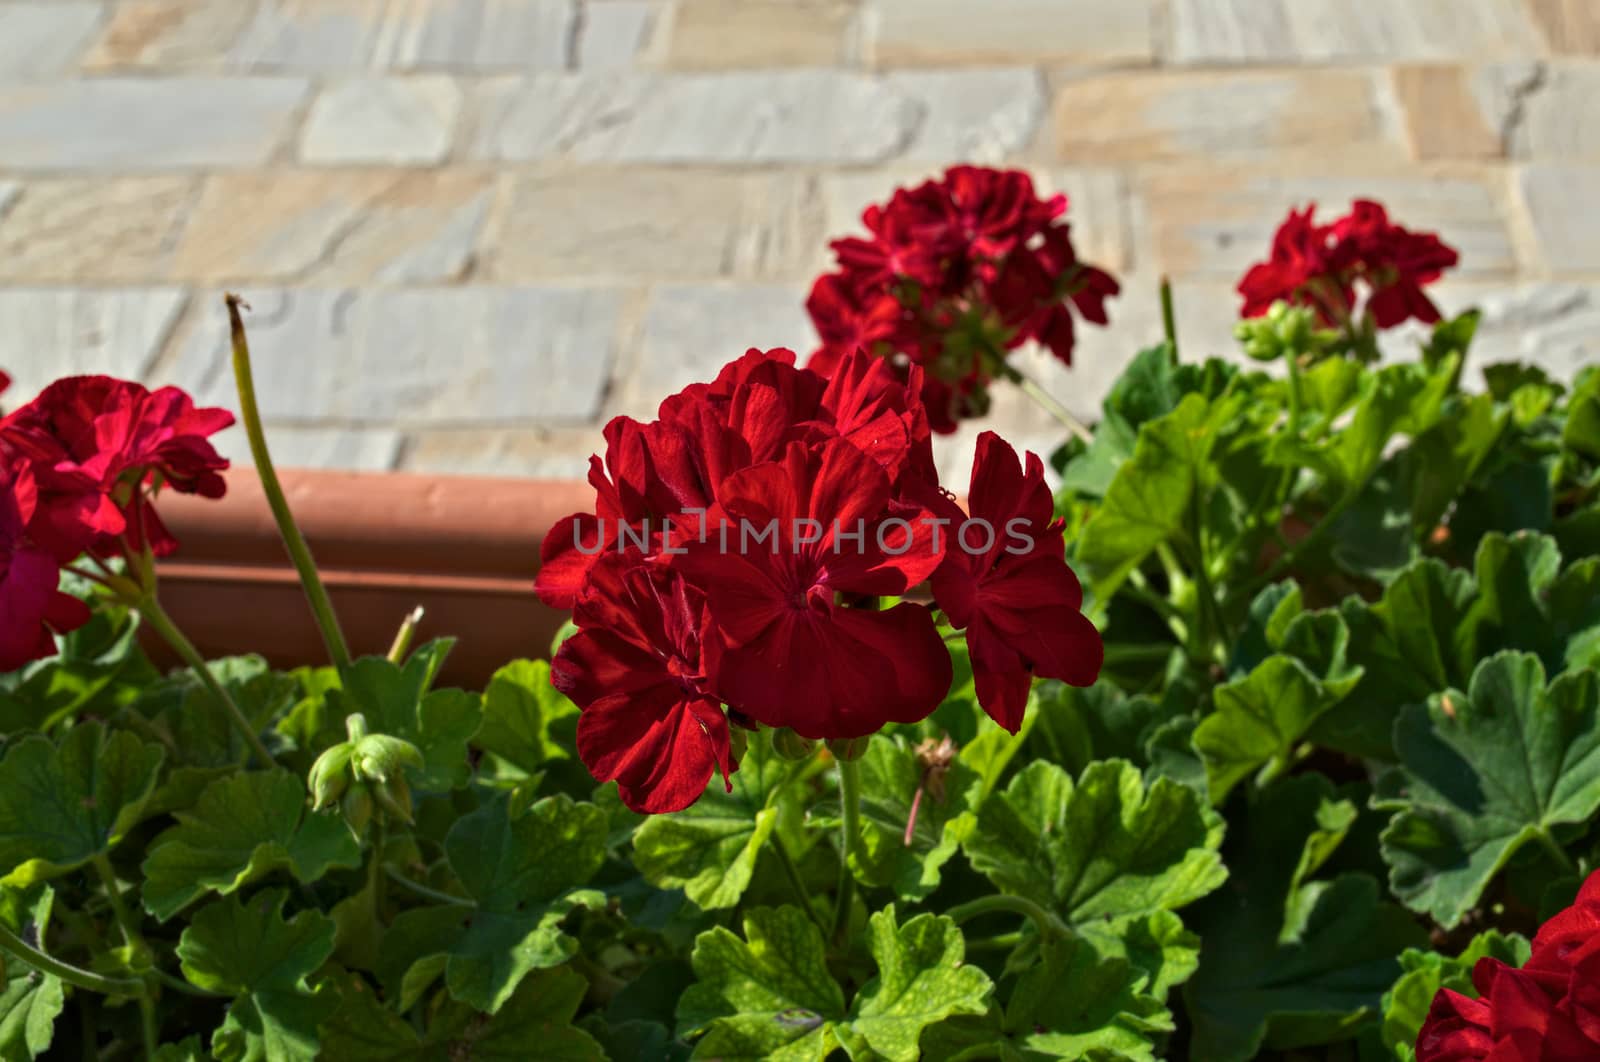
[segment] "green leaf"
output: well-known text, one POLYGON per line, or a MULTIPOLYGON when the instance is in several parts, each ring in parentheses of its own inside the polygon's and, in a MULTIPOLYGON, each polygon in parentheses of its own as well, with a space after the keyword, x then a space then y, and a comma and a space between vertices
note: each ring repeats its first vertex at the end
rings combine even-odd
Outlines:
POLYGON ((407 768, 412 786, 423 791, 445 791, 465 784, 470 773, 467 758, 467 743, 479 729, 483 712, 478 696, 458 689, 428 689, 449 644, 431 643, 415 652, 402 668, 381 657, 363 657, 341 670, 342 688, 326 693, 335 716, 341 719, 353 712, 363 713, 371 733, 391 735, 410 742, 423 752, 425 764, 420 770, 407 768))
MULTIPOLYGON (((181 764, 199 767, 235 767, 249 760, 252 753, 226 709, 187 667, 173 673, 160 683, 148 689, 131 710, 141 713, 172 736, 181 764)), ((278 717, 290 711, 298 696, 298 688, 292 677, 272 670, 264 658, 253 654, 210 661, 206 667, 233 699, 257 733, 265 732, 278 717)))
POLYGON ((551 685, 549 662, 520 660, 500 668, 493 676, 484 694, 482 722, 471 742, 475 747, 499 757, 530 775, 550 760, 571 757, 552 733, 552 728, 572 727, 578 713, 577 707, 551 685))
POLYGON ((714 776, 702 798, 683 811, 649 817, 633 835, 633 861, 646 880, 660 889, 682 888, 692 902, 709 911, 735 905, 748 887, 762 847, 778 824, 784 790, 783 782, 796 765, 775 755, 771 747, 770 732, 751 736, 738 771, 731 776, 731 792, 714 776))
POLYGON ((11 746, 0 767, 0 883, 23 886, 63 873, 111 850, 140 818, 144 805, 154 789, 164 755, 161 747, 147 744, 128 732, 110 731, 96 723, 82 723, 66 733, 58 749, 49 739, 34 734, 11 746))
POLYGON ((1194 744, 1205 764, 1212 801, 1220 806, 1233 786, 1264 765, 1270 765, 1269 770, 1290 765, 1294 750, 1319 717, 1333 707, 1354 682, 1341 689, 1330 690, 1297 660, 1285 655, 1273 655, 1245 677, 1215 688, 1216 711, 1200 722, 1193 735, 1194 744))
POLYGON ((185 977, 199 987, 235 997, 224 1023, 213 1035, 212 1050, 222 1062, 238 1060, 286 1062, 315 1059, 318 1049, 317 1027, 336 1007, 332 992, 312 990, 306 980, 333 953, 334 922, 315 910, 305 910, 286 920, 282 910, 288 894, 283 890, 265 890, 246 900, 237 895, 221 899, 197 911, 181 937, 176 950, 185 977))
POLYGON ((506 798, 495 799, 457 821, 444 841, 449 865, 476 907, 419 908, 398 916, 386 936, 384 948, 390 948, 390 937, 409 950, 408 961, 384 960, 383 966, 405 965, 408 997, 414 998, 441 972, 451 996, 486 1012, 497 1013, 529 972, 562 964, 576 952, 577 943, 560 929, 561 922, 574 907, 603 904, 599 893, 577 889, 597 872, 605 857, 605 815, 593 804, 575 804, 565 796, 546 797, 515 816, 506 798), (425 942, 419 947, 408 946, 412 938, 425 942))
POLYGON ((1518 849, 1531 842, 1556 845, 1552 831, 1558 826, 1588 822, 1600 806, 1600 682, 1593 671, 1567 672, 1546 686, 1544 669, 1534 655, 1503 652, 1483 661, 1475 672, 1467 695, 1449 691, 1403 713, 1395 728, 1395 744, 1403 770, 1403 788, 1379 805, 1400 810, 1380 838, 1393 892, 1414 909, 1429 914, 1446 927, 1454 926, 1471 910, 1488 884, 1518 849))
POLYGON ((870 917, 870 947, 879 975, 865 984, 848 1010, 843 990, 827 969, 823 937, 805 914, 795 907, 751 909, 744 917, 744 940, 719 926, 697 937, 692 957, 696 981, 682 996, 678 1007, 679 1035, 704 1033, 695 1050, 695 1058, 821 1062, 841 1046, 854 1058, 884 1058, 892 1062, 916 1062, 921 1031, 951 1015, 984 1013, 992 986, 982 970, 964 965, 964 942, 958 927, 947 918, 923 913, 899 925, 893 904, 870 917))
POLYGON ((943 865, 958 851, 961 838, 971 829, 982 780, 957 757, 936 787, 923 787, 924 771, 913 748, 902 737, 881 735, 870 742, 867 751, 859 762, 863 796, 861 800, 861 849, 849 856, 857 879, 870 885, 892 887, 897 895, 909 900, 923 899, 939 885, 943 865), (914 799, 917 803, 915 826, 907 845, 906 832, 914 799))
POLYGON ((1492 929, 1476 936, 1459 956, 1451 958, 1430 950, 1408 949, 1399 957, 1404 972, 1383 999, 1382 1041, 1391 1050, 1403 1045, 1408 1048, 1415 1044, 1432 1002, 1439 990, 1446 988, 1476 999, 1471 979, 1472 968, 1481 958, 1490 957, 1520 968, 1528 959, 1531 951, 1529 941, 1517 934, 1505 935, 1492 929))
POLYGON ((1175 1029, 1172 1017, 1160 997, 1149 992, 1147 976, 1121 956, 1102 957, 1088 941, 1074 938, 1062 941, 1048 940, 1041 945, 1041 960, 1021 974, 1006 1010, 1005 1027, 1029 1052, 1046 1057, 1068 1059, 1101 1058, 1154 1061, 1156 1044, 1175 1029))
POLYGON ((1198 394, 1187 395, 1171 413, 1149 422, 1140 431, 1132 458, 1118 469, 1102 503, 1088 522, 1078 542, 1076 561, 1098 601, 1107 601, 1130 572, 1157 546, 1180 529, 1203 476, 1208 474, 1210 458, 1220 427, 1236 409, 1231 402, 1210 403, 1198 394))
POLYGON ((1119 924, 1096 922, 1085 923, 1077 931, 1102 958, 1124 958, 1147 978, 1147 991, 1158 1000, 1164 1000, 1171 989, 1186 982, 1199 966, 1200 937, 1186 929, 1179 915, 1169 911, 1160 911, 1144 917, 1124 921, 1119 924))
POLYGON ((1199 968, 1183 989, 1193 1028, 1190 1057, 1225 1062, 1255 1058, 1263 1047, 1284 1050, 1346 1040, 1375 1017, 1381 996, 1398 975, 1397 950, 1424 942, 1426 936, 1403 909, 1381 901, 1377 882, 1364 874, 1346 874, 1329 881, 1301 882, 1305 867, 1327 856, 1333 786, 1319 774, 1284 778, 1259 794, 1230 834, 1226 857, 1235 878, 1229 887, 1200 902, 1187 915, 1187 922, 1203 936, 1199 968))
POLYGON ((895 1062, 915 1062, 919 1058, 918 1043, 924 1029, 955 1014, 983 1014, 992 986, 988 977, 977 967, 964 965, 965 942, 959 927, 948 918, 924 913, 898 925, 894 904, 870 916, 870 949, 878 968, 878 976, 864 985, 856 998, 848 1031, 840 1034, 847 1044, 858 1036, 876 1053, 895 1062))
POLYGON ((1133 918, 1182 907, 1217 888, 1227 876, 1218 854, 1222 830, 1209 824, 1196 791, 1164 777, 1146 787, 1138 770, 1126 761, 1093 762, 1075 784, 1060 766, 1034 761, 1014 777, 1004 792, 990 797, 979 811, 977 827, 962 844, 972 865, 1004 892, 1024 896, 1058 912, 1069 923, 1133 918))
POLYGON ((588 987, 587 981, 569 968, 539 971, 527 977, 498 1012, 488 1019, 463 1004, 449 1003, 429 1010, 427 1030, 422 1036, 403 1018, 381 1005, 364 981, 351 975, 340 987, 339 1009, 322 1027, 323 1057, 341 1062, 453 1062, 470 1059, 479 1062, 521 1062, 532 1057, 551 1062, 605 1062, 605 1054, 590 1036, 571 1023, 588 987))
POLYGON ((176 813, 178 823, 156 837, 144 862, 143 902, 146 910, 163 922, 210 889, 225 895, 276 870, 286 870, 302 883, 311 883, 335 867, 353 868, 361 865, 361 847, 336 809, 318 813, 308 808, 306 790, 300 779, 283 770, 235 774, 210 783, 191 810, 176 813))
MULTIPOLYGON (((64 1008, 64 988, 58 977, 40 971, 0 948, 0 1059, 30 1060, 42 1055, 52 1044, 55 1021, 64 1008)), ((24 939, 43 949, 53 901, 53 892, 48 885, 39 885, 25 892, 0 885, 0 921, 24 939)))

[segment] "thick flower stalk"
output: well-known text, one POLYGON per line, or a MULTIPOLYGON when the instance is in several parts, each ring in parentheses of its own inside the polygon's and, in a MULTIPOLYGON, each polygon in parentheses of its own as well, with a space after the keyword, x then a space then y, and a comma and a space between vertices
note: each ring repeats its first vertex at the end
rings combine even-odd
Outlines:
POLYGON ((928 716, 947 695, 953 667, 934 615, 937 607, 968 633, 984 708, 1009 731, 1018 729, 1029 683, 1036 674, 1088 685, 1098 674, 1102 651, 1098 632, 1080 613, 1081 591, 1063 557, 1063 526, 1054 520, 1038 457, 1023 462, 997 435, 983 436, 970 490, 971 514, 954 505, 936 481, 920 366, 908 366, 903 381, 888 362, 857 351, 837 359, 829 376, 797 366, 790 350, 752 351, 725 367, 713 383, 693 385, 661 403, 658 419, 645 424, 621 417, 606 427, 607 451, 590 464, 596 511, 569 516, 546 537, 537 589, 547 604, 572 609, 579 631, 563 643, 552 666, 553 683, 579 705, 578 752, 598 780, 616 780, 626 804, 645 813, 679 810, 698 798, 713 774, 737 771, 737 731, 752 726, 774 727, 791 742, 863 740, 890 722, 912 723, 928 716), (931 586, 933 602, 908 599, 923 585, 931 586))
POLYGON ((1589 875, 1573 904, 1547 921, 1535 936, 1529 960, 1519 969, 1491 956, 1478 960, 1471 975, 1477 999, 1443 988, 1435 997, 1416 1044, 1416 1062, 1536 1062, 1600 1058, 1600 871, 1589 875))
POLYGON ((1111 274, 1078 259, 1065 221, 1066 196, 1038 197, 1027 173, 961 165, 915 188, 897 190, 887 204, 870 206, 861 217, 870 235, 833 242, 839 269, 816 280, 806 306, 823 344, 812 357, 811 367, 828 374, 841 358, 859 349, 890 361, 903 381, 910 365, 922 368, 919 390, 934 432, 952 432, 960 419, 982 415, 988 409, 990 383, 1016 374, 1004 361, 1011 350, 1034 341, 1069 365, 1076 339, 1075 314, 1101 326, 1108 322, 1104 301, 1120 290, 1111 274))

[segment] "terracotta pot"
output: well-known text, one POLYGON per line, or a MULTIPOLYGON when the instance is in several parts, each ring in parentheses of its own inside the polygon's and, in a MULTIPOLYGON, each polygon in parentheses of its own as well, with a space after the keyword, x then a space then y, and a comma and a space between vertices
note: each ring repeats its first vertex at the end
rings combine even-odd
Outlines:
MULTIPOLYGON (((279 472, 291 507, 317 561, 353 654, 385 653, 405 615, 420 604, 426 611, 417 640, 451 634, 460 639, 441 676, 448 683, 479 689, 497 667, 516 657, 542 657, 566 614, 543 606, 531 590, 543 537, 561 516, 593 506, 593 489, 583 482, 290 470, 279 472)), ((159 566, 162 600, 170 613, 207 658, 256 651, 280 667, 327 663, 327 655, 253 469, 241 468, 230 472, 228 496, 218 502, 168 493, 161 498, 161 516, 182 544, 177 554, 159 566)), ((160 663, 176 662, 163 645, 145 642, 160 663)))

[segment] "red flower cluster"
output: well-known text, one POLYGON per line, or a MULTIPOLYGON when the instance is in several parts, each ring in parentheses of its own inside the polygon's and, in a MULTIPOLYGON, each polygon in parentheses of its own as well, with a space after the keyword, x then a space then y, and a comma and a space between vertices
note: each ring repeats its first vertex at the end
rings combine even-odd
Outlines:
POLYGON ((169 554, 177 545, 150 505, 160 487, 219 498, 225 488, 220 472, 228 467, 206 438, 234 422, 231 414, 221 409, 197 409, 188 395, 173 387, 151 391, 138 384, 100 376, 67 377, 49 386, 31 402, 0 419, 0 672, 53 653, 52 633, 64 633, 86 622, 88 615, 81 603, 57 591, 61 567, 83 553, 102 559, 169 554))
POLYGON ((1413 232, 1391 222, 1383 205, 1367 200, 1356 200, 1348 214, 1325 226, 1314 223, 1315 205, 1291 213, 1277 231, 1269 259, 1250 267, 1237 288, 1245 300, 1242 317, 1263 315, 1276 300, 1312 307, 1325 327, 1348 327, 1357 313, 1358 283, 1366 292, 1365 310, 1379 328, 1389 328, 1412 318, 1427 323, 1439 321, 1440 313, 1422 289, 1458 262, 1458 253, 1431 233, 1413 232))
POLYGON ((906 601, 880 608, 931 578, 935 601, 967 635, 984 708, 1015 732, 1033 674, 1091 684, 1103 653, 1097 631, 1080 612, 1081 590, 1063 558, 1063 524, 1054 520, 1040 461, 1030 453, 1025 471, 1015 452, 991 432, 981 438, 972 480, 970 517, 941 493, 934 470, 921 367, 909 366, 903 383, 888 363, 857 351, 836 359, 831 376, 796 367, 792 351, 749 351, 708 384, 695 384, 664 401, 654 422, 617 418, 606 429, 607 453, 590 461, 596 511, 567 517, 544 541, 537 591, 552 607, 573 608, 579 631, 564 642, 553 664, 553 683, 580 706, 579 754, 598 780, 617 780, 623 800, 636 811, 678 811, 696 800, 715 771, 736 771, 728 724, 787 727, 810 739, 854 738, 927 717, 949 692, 952 664, 929 606, 906 601))
POLYGON ((1482 958, 1473 969, 1473 983, 1479 998, 1473 999, 1444 988, 1434 998, 1416 1046, 1416 1062, 1586 1062, 1600 1057, 1600 871, 1589 876, 1573 905, 1551 918, 1535 936, 1529 961, 1520 970, 1493 958, 1482 958))
POLYGON ((809 365, 825 375, 845 356, 861 349, 892 361, 903 381, 911 364, 923 367, 921 393, 934 432, 953 432, 959 419, 983 414, 987 406, 987 390, 1008 352, 1033 339, 1070 365, 1076 327, 1070 307, 1095 324, 1107 324, 1104 301, 1120 289, 1109 273, 1078 260, 1065 223, 1058 221, 1068 207, 1063 195, 1040 200, 1027 173, 961 165, 915 188, 897 190, 886 205, 869 207, 862 216, 871 236, 834 241, 839 270, 817 279, 806 305, 822 344, 809 365))

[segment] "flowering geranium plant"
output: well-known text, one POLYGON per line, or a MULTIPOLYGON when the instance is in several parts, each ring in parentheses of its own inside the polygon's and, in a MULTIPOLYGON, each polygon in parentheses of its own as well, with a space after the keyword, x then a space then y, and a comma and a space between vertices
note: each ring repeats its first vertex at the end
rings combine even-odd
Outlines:
POLYGON ((0 432, 0 1058, 305 1059, 1203 1059, 1585 1060, 1599 1053, 1600 751, 1600 371, 1559 383, 1531 365, 1463 366, 1477 317, 1446 318, 1426 290, 1455 253, 1363 202, 1328 227, 1297 213, 1244 283, 1243 351, 1284 374, 1180 357, 1175 334, 1129 359, 1092 432, 1074 423, 1049 462, 982 431, 966 484, 939 483, 933 436, 982 409, 987 388, 1021 385, 1005 353, 1030 340, 1067 355, 1074 313, 1095 321, 1115 283, 1071 254, 1059 199, 1041 199, 1023 174, 961 166, 874 209, 810 300, 824 343, 804 364, 790 350, 754 348, 663 402, 652 420, 614 419, 590 468, 593 505, 528 538, 537 594, 572 617, 545 658, 508 661, 479 692, 438 685, 450 638, 415 644, 420 617, 407 616, 386 653, 353 654, 275 474, 255 401, 241 302, 228 299, 240 421, 328 658, 282 672, 255 655, 205 662, 161 605, 163 558, 183 549, 159 514, 167 491, 219 497, 232 474, 211 441, 233 414, 127 381, 76 376, 9 403, 0 432), (1381 331, 1404 318, 1434 323, 1416 358, 1373 362, 1381 331), (140 650, 139 629, 172 645, 187 667, 163 675, 140 650))

